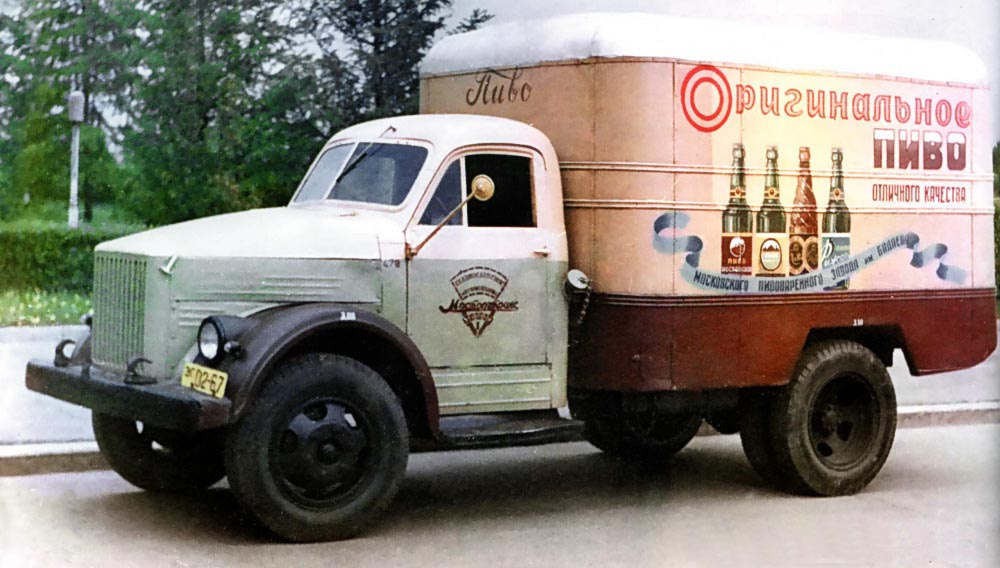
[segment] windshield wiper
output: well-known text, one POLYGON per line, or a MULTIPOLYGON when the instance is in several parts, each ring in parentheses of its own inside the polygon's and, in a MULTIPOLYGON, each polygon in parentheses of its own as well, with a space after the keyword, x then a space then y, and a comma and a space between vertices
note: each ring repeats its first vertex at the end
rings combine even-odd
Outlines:
MULTIPOLYGON (((369 156, 368 152, 375 143, 375 141, 371 141, 366 145, 364 149, 351 160, 345 167, 335 180, 334 185, 338 183, 362 161, 369 156)), ((379 139, 388 133, 396 130, 391 124, 387 129, 380 134, 379 139)), ((378 151, 377 149, 372 154, 378 151)))

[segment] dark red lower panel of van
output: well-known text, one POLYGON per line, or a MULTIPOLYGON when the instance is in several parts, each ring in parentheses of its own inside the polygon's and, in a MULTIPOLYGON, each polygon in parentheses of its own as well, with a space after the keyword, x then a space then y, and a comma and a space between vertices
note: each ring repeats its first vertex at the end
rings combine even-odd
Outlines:
POLYGON ((578 337, 571 350, 569 387, 626 391, 691 390, 733 387, 780 385, 788 381, 797 358, 808 341, 822 337, 852 337, 872 347, 884 358, 894 346, 903 349, 911 372, 920 375, 967 368, 984 361, 997 346, 996 291, 991 289, 848 292, 771 296, 711 296, 661 297, 595 294, 578 337))

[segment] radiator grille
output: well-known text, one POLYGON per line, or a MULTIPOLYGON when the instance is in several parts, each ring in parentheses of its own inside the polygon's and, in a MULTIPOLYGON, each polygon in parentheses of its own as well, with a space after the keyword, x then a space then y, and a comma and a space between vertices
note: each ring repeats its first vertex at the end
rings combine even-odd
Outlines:
POLYGON ((128 360, 143 354, 146 263, 145 259, 121 255, 97 254, 95 260, 93 305, 94 310, 93 329, 93 359, 100 364, 124 369, 128 360))

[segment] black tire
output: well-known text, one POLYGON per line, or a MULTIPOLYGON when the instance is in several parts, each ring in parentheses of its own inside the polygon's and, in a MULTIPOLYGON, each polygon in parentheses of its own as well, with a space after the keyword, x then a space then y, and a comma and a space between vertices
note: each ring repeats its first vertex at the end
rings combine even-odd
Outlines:
POLYGON ((182 433, 145 426, 134 421, 94 412, 92 416, 92 425, 97 443, 102 454, 115 471, 128 482, 140 488, 152 491, 167 492, 198 491, 213 485, 225 476, 223 457, 224 434, 221 430, 182 433))
POLYGON ((599 449, 610 455, 626 460, 655 461, 666 459, 683 449, 696 435, 702 423, 701 416, 686 414, 658 415, 641 417, 624 414, 602 414, 598 413, 589 415, 584 418, 584 436, 586 440, 599 449))
POLYGON ((886 461, 894 439, 897 415, 894 389, 886 368, 872 351, 853 341, 835 340, 816 344, 805 351, 788 385, 780 391, 773 403, 771 421, 771 444, 775 459, 787 487, 793 491, 822 496, 848 495, 860 491, 875 477, 886 461))
POLYGON ((725 435, 735 434, 739 432, 742 426, 742 415, 738 409, 732 409, 705 415, 705 421, 715 429, 719 433, 725 435))
POLYGON ((773 393, 762 391, 753 393, 741 402, 742 419, 739 431, 742 447, 747 458, 755 472, 767 483, 776 488, 783 489, 785 475, 781 472, 773 451, 770 433, 771 410, 773 403, 773 393))
POLYGON ((226 447, 226 466, 232 491, 241 503, 269 530, 283 539, 302 542, 345 539, 358 534, 385 511, 397 492, 405 472, 410 447, 405 416, 392 390, 374 370, 352 359, 332 354, 308 354, 279 365, 238 423, 231 428, 226 447))

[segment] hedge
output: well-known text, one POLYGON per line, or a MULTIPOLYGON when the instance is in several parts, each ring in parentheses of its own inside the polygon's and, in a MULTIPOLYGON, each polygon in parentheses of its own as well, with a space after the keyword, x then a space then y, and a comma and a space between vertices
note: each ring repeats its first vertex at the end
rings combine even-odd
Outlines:
POLYGON ((1000 298, 1000 200, 997 201, 995 210, 994 219, 994 240, 995 262, 995 279, 996 283, 997 297, 1000 298))
POLYGON ((93 248, 99 243, 144 229, 137 226, 84 226, 79 229, 69 229, 65 223, 45 222, 0 223, 0 290, 60 290, 87 293, 91 291, 93 271, 93 248))

